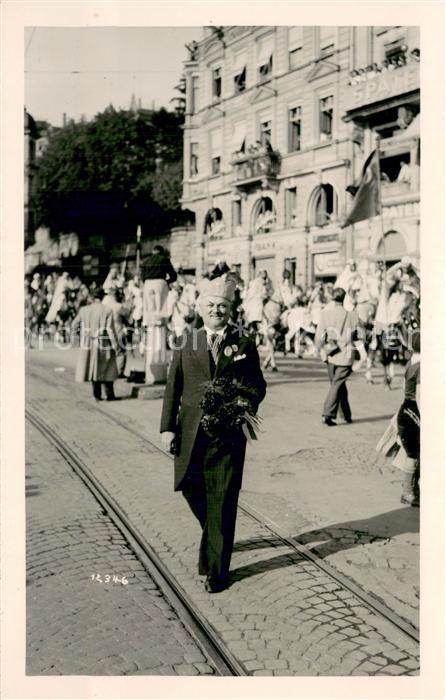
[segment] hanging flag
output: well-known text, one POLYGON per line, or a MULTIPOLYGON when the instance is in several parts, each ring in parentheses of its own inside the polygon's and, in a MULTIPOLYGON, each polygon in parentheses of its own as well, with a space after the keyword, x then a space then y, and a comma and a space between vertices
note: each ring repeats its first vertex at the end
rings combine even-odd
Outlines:
POLYGON ((352 209, 342 225, 343 228, 356 222, 371 218, 379 214, 381 210, 379 195, 379 183, 380 171, 377 151, 374 149, 367 159, 363 167, 361 175, 358 181, 352 185, 349 186, 345 189, 355 197, 352 209))

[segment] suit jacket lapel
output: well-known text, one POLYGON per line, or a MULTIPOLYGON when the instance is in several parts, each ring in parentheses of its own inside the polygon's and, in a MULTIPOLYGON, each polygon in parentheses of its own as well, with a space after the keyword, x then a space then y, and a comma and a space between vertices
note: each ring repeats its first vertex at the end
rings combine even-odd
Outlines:
POLYGON ((197 339, 197 346, 196 353, 193 348, 193 354, 196 354, 197 359, 202 367, 208 379, 211 379, 212 374, 211 369, 211 360, 209 351, 207 343, 207 335, 205 330, 206 329, 202 328, 198 330, 196 337, 197 339))
POLYGON ((238 345, 238 339, 236 333, 234 333, 233 328, 229 327, 226 332, 225 338, 220 347, 217 365, 215 375, 220 375, 227 366, 233 361, 233 357, 236 352, 231 350, 231 353, 225 354, 224 349, 236 344, 238 345))

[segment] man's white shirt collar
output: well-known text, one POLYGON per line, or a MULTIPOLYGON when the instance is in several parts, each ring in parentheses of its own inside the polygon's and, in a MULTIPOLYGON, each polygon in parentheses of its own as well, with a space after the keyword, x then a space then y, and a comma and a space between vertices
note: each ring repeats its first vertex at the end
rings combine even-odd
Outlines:
POLYGON ((227 324, 225 327, 217 330, 213 330, 208 328, 207 326, 203 326, 206 332, 208 338, 215 335, 222 336, 225 334, 227 328, 227 324))

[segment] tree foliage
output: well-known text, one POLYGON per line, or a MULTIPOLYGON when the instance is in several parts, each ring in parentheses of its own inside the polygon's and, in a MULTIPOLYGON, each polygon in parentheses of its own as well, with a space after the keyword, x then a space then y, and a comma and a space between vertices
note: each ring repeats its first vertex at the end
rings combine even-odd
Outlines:
POLYGON ((179 201, 181 194, 182 140, 181 115, 162 109, 155 111, 118 111, 110 107, 89 122, 71 123, 53 133, 46 149, 37 162, 37 186, 33 204, 38 223, 48 226, 53 232, 104 233, 112 240, 121 240, 134 235, 137 225, 141 224, 147 235, 166 228, 182 219, 179 201), (161 175, 160 179, 154 174, 158 171, 161 175))

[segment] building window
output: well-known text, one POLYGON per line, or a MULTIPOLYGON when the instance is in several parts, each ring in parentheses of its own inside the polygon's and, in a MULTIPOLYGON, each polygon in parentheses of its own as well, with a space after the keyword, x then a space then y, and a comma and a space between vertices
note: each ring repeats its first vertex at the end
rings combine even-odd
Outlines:
POLYGON ((241 200, 233 200, 232 205, 232 224, 234 228, 242 224, 242 205, 241 200))
POLYGON ((389 230, 384 235, 384 243, 381 239, 377 249, 377 253, 382 259, 384 256, 388 265, 394 264, 395 262, 400 261, 403 256, 407 255, 407 247, 404 238, 401 233, 395 230, 389 230))
POLYGON ((193 114, 197 111, 198 103, 198 76, 193 76, 191 79, 191 113, 193 114))
POLYGON ((329 96, 320 100, 319 103, 320 125, 320 141, 323 142, 331 140, 332 136, 333 120, 333 96, 329 96))
POLYGON ((319 48, 321 56, 327 55, 333 53, 335 46, 335 27, 320 26, 319 31, 319 48))
POLYGON ((284 263, 284 269, 290 272, 291 275, 290 280, 293 285, 296 284, 296 280, 297 262, 295 257, 291 258, 285 258, 284 263))
POLYGON ((205 235, 209 235, 210 237, 217 236, 221 236, 225 230, 225 226, 222 211, 218 208, 211 208, 207 213, 205 217, 204 224, 204 229, 205 235))
POLYGON ((220 174, 221 170, 222 144, 222 134, 221 130, 215 130, 210 133, 210 145, 211 167, 211 174, 216 175, 220 174))
POLYGON ((259 139, 262 146, 266 147, 271 145, 272 127, 272 123, 271 120, 265 120, 260 123, 260 137, 259 139))
POLYGON ((285 192, 285 219, 286 227, 290 227, 295 225, 297 217, 297 190, 296 186, 291 188, 287 188, 285 192))
POLYGON ((215 156, 217 157, 212 157, 211 162, 211 173, 212 175, 216 175, 220 174, 221 170, 221 157, 219 156, 215 156))
POLYGON ((288 148, 289 152, 301 151, 301 107, 296 107, 289 110, 289 121, 288 144, 288 148))
POLYGON ((218 100, 221 98, 222 90, 222 67, 218 67, 212 70, 212 96, 213 100, 218 100))
POLYGON ((234 89, 235 93, 239 93, 244 91, 246 88, 246 66, 245 66, 240 73, 234 76, 234 89))
POLYGON ((231 158, 239 158, 243 156, 245 152, 246 142, 246 121, 241 121, 233 124, 232 129, 232 137, 231 158))
POLYGON ((288 31, 288 42, 289 64, 290 69, 295 68, 302 62, 303 36, 303 27, 290 27, 288 31))
POLYGON ((258 82, 261 83, 267 81, 272 77, 273 61, 273 36, 269 36, 258 43, 257 65, 258 69, 258 82))
POLYGON ((331 222, 336 220, 337 214, 337 196, 331 184, 324 184, 317 188, 313 203, 313 207, 312 224, 318 226, 324 226, 331 222))
POLYGON ((276 220, 276 211, 273 202, 270 197, 261 197, 255 206, 254 215, 254 231, 257 233, 264 233, 270 231, 275 226, 276 220))
POLYGON ((190 177, 198 176, 198 143, 195 142, 190 144, 190 177))
POLYGON ((237 53, 234 57, 234 90, 235 94, 242 92, 246 89, 246 77, 247 55, 248 54, 244 51, 237 53))

